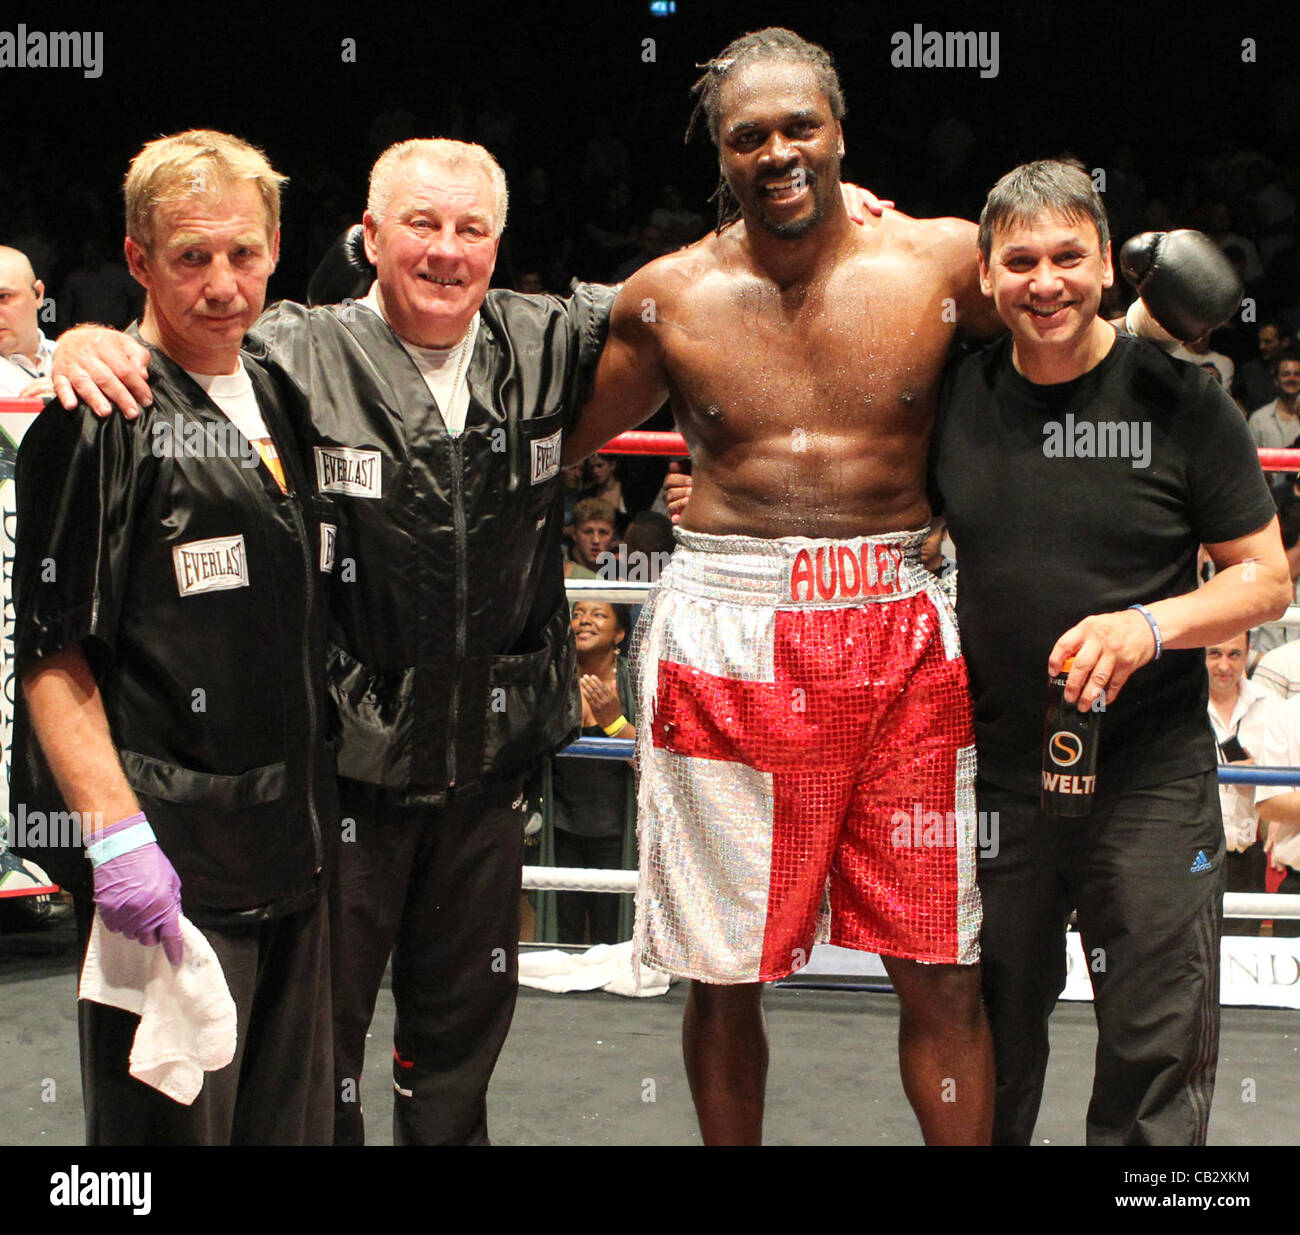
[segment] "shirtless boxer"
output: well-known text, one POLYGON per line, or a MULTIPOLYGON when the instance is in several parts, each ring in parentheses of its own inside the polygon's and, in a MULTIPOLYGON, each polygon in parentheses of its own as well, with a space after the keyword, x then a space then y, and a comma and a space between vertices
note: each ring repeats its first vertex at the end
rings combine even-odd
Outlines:
POLYGON ((648 417, 668 396, 692 452, 695 483, 677 554, 641 628, 642 704, 655 714, 639 735, 642 874, 638 931, 646 962, 693 979, 683 1030, 687 1074, 706 1143, 760 1140, 767 1056, 760 987, 804 963, 829 876, 829 940, 882 954, 901 1004, 900 1057, 904 1086, 928 1143, 986 1143, 990 1133, 992 1054, 979 988, 973 830, 973 743, 965 676, 950 608, 918 557, 929 521, 924 460, 943 366, 958 332, 981 336, 1001 329, 977 282, 974 225, 957 219, 915 220, 894 211, 852 227, 839 194, 843 98, 828 54, 787 31, 774 29, 743 36, 711 63, 696 89, 721 161, 719 232, 637 271, 619 292, 590 404, 563 446, 566 460, 579 459, 648 417), (944 844, 894 844, 899 811, 910 820, 918 808, 958 821, 944 844))

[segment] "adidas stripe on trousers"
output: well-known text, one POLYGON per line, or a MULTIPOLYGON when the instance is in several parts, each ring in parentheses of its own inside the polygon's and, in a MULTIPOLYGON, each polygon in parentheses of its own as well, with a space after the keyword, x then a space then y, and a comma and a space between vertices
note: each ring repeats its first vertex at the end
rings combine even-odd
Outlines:
POLYGON ((1087 1142, 1102 1145, 1203 1145, 1217 1065, 1219 1021, 1219 945, 1225 877, 1225 842, 1214 771, 1164 784, 1097 799, 1092 815, 1074 820, 1042 815, 1037 799, 980 781, 977 786, 978 810, 997 814, 997 855, 980 854, 979 878, 984 914, 981 942, 983 989, 997 1057, 994 1144, 1029 1144, 1038 1114, 1048 1056, 1047 1022, 1066 979, 1065 924, 1074 909, 1093 986, 1099 1038, 1092 1095, 1087 1114, 1087 1142))

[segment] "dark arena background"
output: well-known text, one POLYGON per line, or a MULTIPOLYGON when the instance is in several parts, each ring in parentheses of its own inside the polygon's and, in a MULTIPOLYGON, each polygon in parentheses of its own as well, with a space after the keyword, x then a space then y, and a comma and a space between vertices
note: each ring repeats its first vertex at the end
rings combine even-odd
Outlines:
POLYGON ((562 290, 569 276, 608 277, 583 224, 634 226, 661 202, 665 186, 676 186, 686 206, 709 217, 717 167, 705 132, 683 146, 697 66, 745 30, 784 24, 827 47, 837 62, 847 97, 845 176, 893 198, 908 214, 975 216, 990 184, 1015 163, 1069 151, 1119 184, 1115 241, 1148 225, 1195 226, 1216 206, 1231 209, 1234 230, 1251 235, 1256 192, 1278 173, 1294 184, 1300 112, 1294 11, 1285 4, 951 3, 703 3, 699 0, 489 3, 373 3, 344 15, 337 6, 205 5, 7 6, 4 29, 103 29, 101 76, 88 81, 78 69, 0 69, 5 129, 0 232, 10 244, 38 237, 50 260, 39 273, 54 297, 89 245, 121 254, 120 182, 129 158, 150 138, 189 127, 224 128, 262 146, 277 169, 288 175, 281 259, 269 296, 299 296, 328 243, 362 212, 368 168, 380 149, 405 137, 439 135, 481 142, 494 152, 510 177, 511 215, 497 281, 542 258, 544 283, 562 290), (924 31, 997 31, 996 76, 978 68, 893 67, 895 35, 924 31), (546 208, 530 209, 527 185, 540 169, 549 185, 546 208), (631 202, 610 203, 611 185, 626 179, 631 202))
MULTIPOLYGON (((1255 321, 1281 314, 1300 327, 1300 23, 1294 3, 1100 3, 752 2, 748 0, 561 0, 289 5, 258 3, 61 5, 10 0, 0 30, 102 32, 95 71, 0 64, 0 242, 27 252, 54 303, 51 338, 82 320, 87 272, 107 289, 106 267, 122 266, 122 326, 133 295, 123 267, 121 181, 129 160, 150 138, 192 127, 224 129, 259 145, 289 181, 284 197, 281 258, 267 297, 303 299, 317 261, 364 208, 368 170, 381 149, 407 137, 444 136, 482 143, 499 159, 510 181, 510 211, 494 283, 565 293, 572 279, 611 281, 671 243, 651 213, 713 225, 717 159, 703 127, 684 144, 698 66, 744 31, 781 24, 826 47, 837 62, 847 101, 843 174, 914 215, 976 217, 990 184, 1020 161, 1072 153, 1104 188, 1116 248, 1134 232, 1188 227, 1249 240, 1261 260, 1245 282, 1255 315, 1215 334, 1213 346, 1239 363, 1255 355, 1255 321), (986 65, 923 67, 896 63, 920 32, 982 31, 986 65)), ((494 1138, 507 1145, 698 1145, 678 1044, 682 986, 661 1000, 524 992, 491 1092, 494 1138)), ((769 1140, 778 1144, 921 1145, 899 1081, 893 995, 773 991, 769 1140)), ((0 1145, 80 1145, 73 954, 38 937, 0 935, 0 1145), (47 1078, 58 1078, 56 1103, 42 1097, 47 1078)), ((1279 1151, 1261 1162, 1259 1147, 1300 1143, 1300 1014, 1291 1009, 1226 1008, 1208 1162, 1227 1174, 1253 1164, 1249 1183, 1218 1186, 1216 1194, 1266 1197, 1265 1176, 1288 1177, 1279 1151)), ((1053 1058, 1037 1141, 1081 1145, 1095 1038, 1091 1006, 1062 1003, 1053 1020, 1053 1058)), ((1068 1205, 1113 1215, 1116 1194, 1140 1190, 1125 1172, 1199 1169, 1196 1155, 1125 1156, 1100 1167, 1080 1149, 1061 1166, 1035 1167, 1068 1205)), ((154 1170, 154 1212, 178 1218, 196 1190, 224 1208, 225 1171, 188 1155, 138 1153, 112 1159, 154 1170)), ((366 1076, 374 1140, 388 1138, 390 992, 385 985, 373 1024, 366 1076)), ((39 1151, 0 1168, 40 1217, 51 1172, 95 1161, 89 1151, 39 1151)), ((894 1178, 922 1184, 931 1172, 917 1151, 856 1158, 886 1191, 894 1178)), ((284 1178, 323 1199, 335 1173, 329 1155, 297 1156, 284 1178)), ((393 1166, 337 1150, 374 1192, 406 1186, 393 1166)), ((259 1186, 279 1188, 285 1166, 265 1154, 249 1163, 259 1186)), ((614 1170, 637 1190, 660 1175, 623 1159, 614 1170)), ((945 1155, 944 1176, 980 1188, 976 1171, 945 1155)), ((539 1182, 545 1169, 514 1161, 514 1171, 539 1182)))

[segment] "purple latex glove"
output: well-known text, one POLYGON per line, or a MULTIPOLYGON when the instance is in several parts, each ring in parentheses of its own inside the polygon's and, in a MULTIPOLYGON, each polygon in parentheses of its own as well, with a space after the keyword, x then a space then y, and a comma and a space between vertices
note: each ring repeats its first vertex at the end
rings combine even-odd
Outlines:
MULTIPOLYGON (((99 863, 93 870, 94 887, 93 898, 106 928, 145 945, 162 944, 166 956, 173 966, 179 966, 184 956, 179 917, 181 912, 180 880, 160 846, 152 842, 99 863)), ((103 839, 143 820, 143 816, 136 816, 113 825, 99 833, 96 839, 103 839)))

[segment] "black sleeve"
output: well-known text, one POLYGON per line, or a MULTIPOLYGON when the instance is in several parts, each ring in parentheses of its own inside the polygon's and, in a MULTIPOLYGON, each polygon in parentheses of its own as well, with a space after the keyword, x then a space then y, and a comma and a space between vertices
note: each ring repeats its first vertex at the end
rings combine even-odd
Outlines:
POLYGON ((148 448, 145 423, 132 423, 117 415, 101 421, 83 405, 70 414, 56 408, 42 414, 25 434, 19 450, 16 471, 16 541, 14 575, 15 628, 14 641, 17 673, 22 674, 40 659, 93 639, 87 655, 97 667, 112 656, 128 574, 140 479, 140 462, 148 448))
POLYGON ((1190 407, 1186 414, 1184 441, 1189 460, 1188 477, 1189 521, 1200 543, 1217 543, 1233 540, 1259 530, 1272 519, 1277 511, 1259 463, 1257 449, 1240 410, 1215 380, 1196 374, 1199 390, 1193 389, 1190 407))
POLYGON ((575 280, 571 289, 571 295, 565 302, 570 331, 575 344, 573 355, 576 368, 575 379, 569 388, 576 392, 569 408, 566 429, 572 428, 590 395, 597 364, 607 336, 612 307, 619 288, 612 285, 585 283, 575 280))
POLYGON ((245 339, 245 350, 258 361, 279 368, 300 391, 306 391, 310 378, 313 333, 312 326, 313 314, 322 312, 292 301, 279 301, 266 310, 259 318, 245 339))

